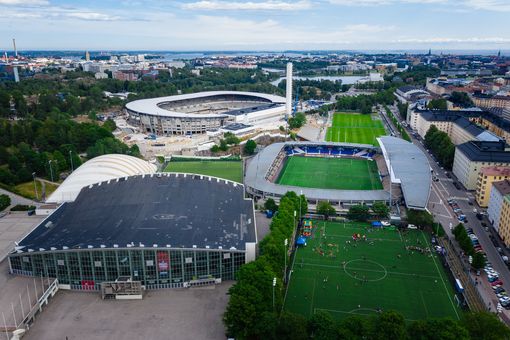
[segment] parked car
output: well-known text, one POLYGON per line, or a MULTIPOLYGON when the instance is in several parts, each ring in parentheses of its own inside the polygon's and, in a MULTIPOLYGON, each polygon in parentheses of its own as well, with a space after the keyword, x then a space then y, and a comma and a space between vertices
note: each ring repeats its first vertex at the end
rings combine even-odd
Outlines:
POLYGON ((498 279, 496 280, 492 282, 491 281, 491 286, 500 285, 501 285, 504 283, 500 280, 498 279))

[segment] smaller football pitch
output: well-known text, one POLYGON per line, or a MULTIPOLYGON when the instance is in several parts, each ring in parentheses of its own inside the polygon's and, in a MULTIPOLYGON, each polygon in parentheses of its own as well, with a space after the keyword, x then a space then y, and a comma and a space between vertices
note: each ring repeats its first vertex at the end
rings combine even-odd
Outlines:
POLYGON ((292 156, 287 159, 283 168, 280 173, 277 184, 302 187, 326 189, 349 190, 378 190, 383 189, 378 173, 377 165, 375 161, 363 159, 341 158, 292 156))
POLYGON ((326 141, 338 142, 355 143, 378 145, 376 138, 387 134, 380 119, 374 119, 372 115, 366 114, 334 113, 332 125, 327 131, 326 141))
POLYGON ((285 310, 308 317, 319 311, 328 311, 336 320, 355 315, 370 315, 381 311, 394 310, 400 312, 408 321, 429 318, 437 318, 450 317, 458 321, 461 311, 455 300, 452 284, 448 280, 439 258, 432 248, 427 235, 418 229, 402 232, 397 230, 373 228, 367 223, 338 223, 319 221, 313 221, 312 235, 308 238, 307 245, 296 250, 291 269, 284 305, 285 310), (356 241, 352 236, 360 234, 356 241))
POLYGON ((175 172, 199 174, 221 178, 237 182, 242 183, 243 179, 242 165, 243 165, 242 161, 218 161, 212 160, 182 161, 177 160, 173 161, 170 161, 164 171, 167 172, 175 172))

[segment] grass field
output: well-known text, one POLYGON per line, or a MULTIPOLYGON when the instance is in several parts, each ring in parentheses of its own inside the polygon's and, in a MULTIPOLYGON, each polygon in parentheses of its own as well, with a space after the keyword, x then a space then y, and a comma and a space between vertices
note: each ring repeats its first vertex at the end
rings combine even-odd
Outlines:
MULTIPOLYGON (((14 187, 16 192, 20 195, 30 199, 35 199, 34 182, 30 181, 31 182, 27 182, 19 184, 14 187)), ((59 187, 57 185, 45 182, 45 189, 46 199, 59 187)), ((41 200, 42 188, 42 183, 36 179, 37 191, 38 195, 41 200)))
POLYGON ((354 315, 369 315, 380 310, 395 310, 403 314, 406 320, 413 320, 437 317, 449 317, 459 320, 460 310, 456 304, 452 287, 446 276, 439 259, 436 255, 406 250, 406 246, 430 247, 428 236, 421 231, 415 230, 405 235, 397 231, 373 229, 366 224, 354 223, 334 223, 314 220, 314 229, 306 247, 298 248, 292 266, 292 272, 287 290, 284 308, 288 311, 301 314, 308 317, 319 310, 328 311, 334 317, 339 319, 354 315), (366 234, 367 240, 353 241, 351 236, 355 233, 366 234), (324 252, 321 256, 319 248, 324 252), (351 244, 345 243, 351 239, 351 244))
POLYGON ((315 188, 346 190, 377 190, 383 188, 378 175, 377 164, 373 161, 359 159, 337 158, 327 158, 305 157, 293 156, 288 158, 283 168, 277 181, 278 184, 315 188))
POLYGON ((166 172, 176 172, 200 174, 222 178, 242 183, 243 179, 242 170, 242 161, 170 161, 170 162, 165 169, 166 172))
POLYGON ((385 130, 381 121, 372 118, 372 115, 353 114, 345 113, 335 113, 333 118, 332 127, 328 128, 326 136, 326 141, 341 142, 356 143, 378 145, 376 138, 386 134, 385 130))

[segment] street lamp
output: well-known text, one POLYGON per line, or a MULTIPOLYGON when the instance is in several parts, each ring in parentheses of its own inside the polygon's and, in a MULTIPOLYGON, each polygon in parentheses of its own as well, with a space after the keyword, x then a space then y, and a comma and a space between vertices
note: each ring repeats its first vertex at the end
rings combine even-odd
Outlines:
POLYGON ((275 308, 275 293, 276 279, 277 281, 276 277, 274 277, 272 283, 272 291, 273 295, 272 293, 273 301, 273 311, 275 308))
POLYGON ((39 200, 37 189, 35 177, 36 173, 34 171, 32 174, 34 184, 34 188, 36 199, 37 200, 39 200))
POLYGON ((52 161, 53 160, 49 160, 49 166, 50 170, 51 180, 53 183, 53 174, 51 165, 52 161))
POLYGON ((74 170, 72 155, 72 151, 70 150, 69 149, 69 153, 71 168, 72 173, 74 170))

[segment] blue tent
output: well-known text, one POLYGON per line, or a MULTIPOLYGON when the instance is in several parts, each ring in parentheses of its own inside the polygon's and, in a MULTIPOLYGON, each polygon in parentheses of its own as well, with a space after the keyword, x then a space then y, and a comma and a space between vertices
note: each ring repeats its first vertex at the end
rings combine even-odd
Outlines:
POLYGON ((301 236, 296 240, 296 244, 299 245, 305 245, 306 243, 306 238, 302 236, 301 236))
POLYGON ((378 221, 374 221, 373 223, 372 221, 372 227, 382 227, 382 223, 378 221))

